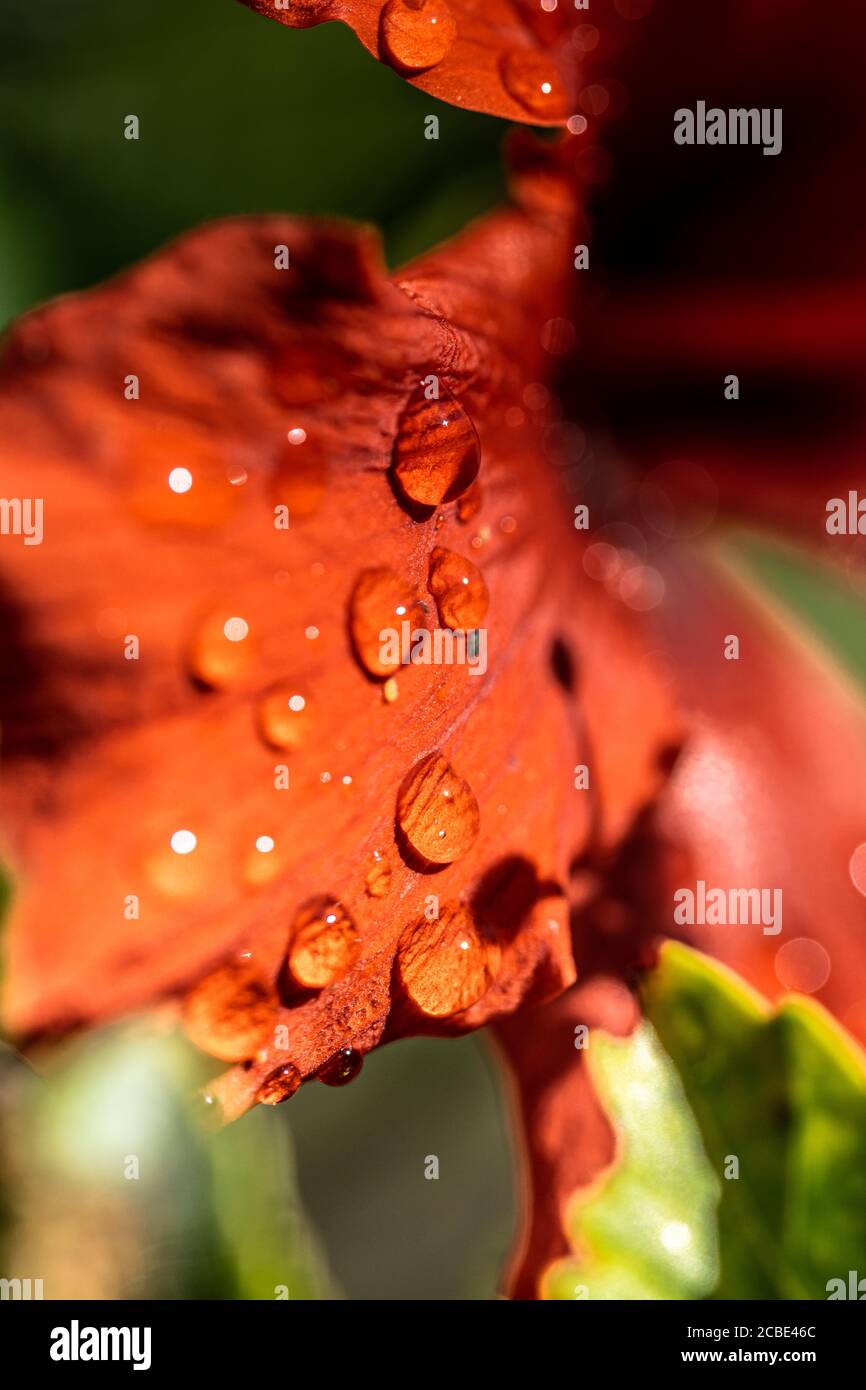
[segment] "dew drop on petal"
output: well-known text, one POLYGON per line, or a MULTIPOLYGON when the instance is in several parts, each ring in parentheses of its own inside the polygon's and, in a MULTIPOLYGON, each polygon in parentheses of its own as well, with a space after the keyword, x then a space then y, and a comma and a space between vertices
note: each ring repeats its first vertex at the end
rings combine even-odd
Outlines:
POLYGON ((287 961, 289 971, 293 979, 299 986, 309 989, 321 989, 342 977, 353 964, 357 956, 360 944, 356 926, 346 909, 335 899, 323 896, 310 900, 299 909, 292 923, 287 961))
POLYGON ((286 441, 281 447, 271 482, 273 504, 288 507, 290 523, 293 519, 308 517, 317 511, 325 494, 328 478, 328 462, 321 445, 302 428, 296 427, 288 431, 286 441))
POLYGON ((411 848, 424 862, 444 864, 453 862, 467 853, 478 835, 480 820, 478 803, 471 789, 440 753, 434 752, 421 760, 412 768, 401 785, 397 799, 397 825, 411 848))
POLYGON ((435 506, 456 499, 469 488, 477 476, 480 464, 480 445, 474 424, 463 406, 444 389, 439 400, 426 400, 423 387, 419 387, 410 398, 400 417, 394 447, 394 474, 400 490, 410 501, 427 506, 435 506))
POLYGON ((446 0, 389 0, 382 13, 381 26, 381 41, 385 57, 398 69, 409 72, 419 72, 439 64, 450 50, 457 33, 457 25, 446 0))
POLYGON ((330 1086, 336 1087, 346 1085, 357 1077, 363 1065, 363 1055, 358 1051, 350 1047, 346 1047, 341 1049, 320 1068, 316 1075, 318 1080, 330 1086))
POLYGON ((358 577, 349 600, 349 629, 353 647, 359 662, 368 673, 376 677, 388 677, 400 667, 400 647, 399 640, 402 622, 407 621, 414 627, 423 616, 416 597, 410 590, 410 585, 390 568, 381 567, 364 570, 358 577), (380 634, 383 630, 394 633, 397 639, 393 644, 393 652, 386 649, 380 634))
POLYGON ((277 998, 275 992, 256 976, 247 962, 235 962, 218 969, 203 979, 186 998, 183 1011, 184 1027, 191 1041, 205 1052, 227 1062, 240 1062, 254 1057, 257 1051, 269 1042, 277 1010, 277 998))
POLYGON ((428 586, 436 601, 442 626, 455 630, 471 630, 481 625, 487 613, 489 602, 488 590, 482 575, 474 564, 454 552, 442 547, 435 547, 431 553, 428 580, 428 586))
POLYGON ((256 1093, 256 1103, 274 1106, 290 1099, 300 1087, 302 1078, 298 1068, 287 1062, 270 1073, 260 1085, 256 1093))
POLYGON ((372 855, 373 863, 365 878, 365 886, 368 896, 376 898, 385 898, 390 892, 392 872, 391 865, 383 851, 375 850, 372 855))
POLYGON ((501 76, 506 89, 512 97, 533 115, 545 120, 565 119, 568 112, 565 89, 559 74, 546 55, 527 48, 507 52, 501 62, 501 76))
POLYGON ((257 724, 262 737, 269 745, 279 750, 290 751, 299 747, 304 740, 310 721, 308 700, 292 685, 283 685, 273 689, 264 696, 257 709, 257 724))
POLYGON ((225 690, 241 684, 247 677, 253 664, 254 654, 252 643, 248 639, 249 629, 245 619, 231 614, 231 610, 220 609, 210 613, 200 621, 194 633, 188 649, 188 667, 193 678, 210 689, 225 690))
POLYGON ((500 951, 498 944, 482 936, 469 910, 457 903, 442 906, 438 920, 429 921, 425 916, 405 932, 398 947, 397 972, 403 990, 421 1012, 431 1017, 447 1017, 472 1005, 486 993, 499 969, 500 951))

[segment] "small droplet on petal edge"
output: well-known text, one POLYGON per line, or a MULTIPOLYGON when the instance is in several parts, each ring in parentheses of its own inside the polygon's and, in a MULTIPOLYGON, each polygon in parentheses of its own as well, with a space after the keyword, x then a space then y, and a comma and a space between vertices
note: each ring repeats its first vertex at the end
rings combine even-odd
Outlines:
POLYGON ((517 49, 504 55, 500 67, 503 82, 509 94, 531 114, 542 120, 564 120, 569 113, 565 90, 560 75, 547 56, 529 49, 517 49))
POLYGON ((377 850, 373 852, 373 864, 365 877, 365 885, 368 896, 379 898, 385 898, 390 892, 392 872, 391 866, 383 851, 377 850))
POLYGON ((422 1012, 431 1017, 448 1017, 471 1006, 487 992, 499 968, 501 954, 498 944, 481 936, 469 910, 458 904, 444 905, 437 920, 422 918, 405 933, 398 949, 397 963, 400 982, 407 995, 422 1012))
POLYGON ((477 476, 480 464, 480 445, 475 427, 465 408, 449 393, 443 391, 439 399, 427 400, 423 387, 419 387, 410 398, 401 415, 394 444, 394 474, 399 489, 409 501, 426 506, 434 506, 456 499, 469 488, 477 476))
POLYGON ((257 712, 258 728, 265 742, 276 749, 290 751, 300 746, 304 739, 310 723, 310 716, 307 698, 295 686, 287 684, 275 688, 263 697, 257 712))
POLYGON ((397 800, 397 824, 412 850, 425 862, 444 864, 453 862, 467 853, 476 839, 480 824, 480 815, 477 801, 471 789, 441 754, 435 751, 418 762, 406 776, 399 790, 397 800))
POLYGON ((340 1049, 316 1074, 317 1079, 327 1085, 336 1087, 348 1084, 358 1076, 363 1064, 363 1057, 361 1053, 349 1047, 340 1049))
POLYGON ((291 1064, 284 1064, 270 1073, 260 1085, 256 1093, 256 1099, 258 1103, 272 1106, 283 1103, 292 1097, 301 1085, 302 1078, 298 1069, 291 1064))
POLYGON ((336 899, 323 896, 309 901, 298 910, 292 924, 287 962, 290 975, 299 986, 309 989, 322 989, 346 974, 356 959, 360 945, 356 926, 348 912, 336 899))
POLYGON ((487 613, 489 598, 487 587, 481 573, 474 564, 454 552, 442 547, 435 547, 430 556, 428 587, 435 598, 443 627, 455 630, 470 630, 481 625, 487 613))
POLYGON ((185 999, 183 1015, 185 1029, 191 1041, 204 1051, 226 1062, 238 1062, 250 1059, 269 1040, 278 1003, 275 993, 255 975, 246 963, 235 962, 219 968, 203 979, 185 999))
POLYGON ((391 569, 384 567, 365 569, 358 577, 349 600, 349 628, 354 650, 359 662, 371 676, 387 678, 400 667, 399 638, 403 621, 416 626, 423 615, 416 596, 411 592, 411 586, 391 569), (398 654, 392 660, 379 634, 384 631, 395 634, 394 650, 398 654))
POLYGON ((420 72, 439 64, 451 49, 457 32, 456 22, 446 0, 389 0, 381 15, 381 41, 384 55, 393 66, 404 72, 420 72))

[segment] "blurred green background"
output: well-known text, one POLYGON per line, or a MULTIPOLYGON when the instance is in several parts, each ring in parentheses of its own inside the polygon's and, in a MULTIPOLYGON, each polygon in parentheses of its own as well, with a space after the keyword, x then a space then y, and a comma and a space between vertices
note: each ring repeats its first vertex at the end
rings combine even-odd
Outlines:
MULTIPOLYGON (((372 1055, 356 1083, 342 1091, 309 1085, 284 1110, 258 1111, 228 1133, 206 1142, 189 1123, 182 1099, 220 1065, 199 1063, 179 1040, 143 1022, 63 1049, 41 1081, 9 1052, 0 1058, 4 1105, 6 1248, 0 1272, 45 1279, 45 1297, 273 1297, 276 1285, 287 1285, 290 1297, 341 1295, 362 1299, 489 1298, 493 1295, 514 1224, 512 1163, 501 1100, 483 1042, 412 1042, 372 1055), (141 1177, 124 1178, 123 1156, 141 1153, 141 1177), (439 1156, 440 1179, 425 1180, 424 1159, 439 1156)), ((345 216, 372 221, 382 229, 389 263, 399 265, 502 198, 502 122, 437 104, 370 59, 344 26, 290 32, 229 0, 40 0, 3 0, 0 15, 0 324, 51 296, 96 283, 204 220, 239 213, 277 211, 345 216), (440 141, 424 139, 424 117, 433 111, 440 120, 440 141), (124 139, 124 117, 139 117, 140 140, 124 139)))

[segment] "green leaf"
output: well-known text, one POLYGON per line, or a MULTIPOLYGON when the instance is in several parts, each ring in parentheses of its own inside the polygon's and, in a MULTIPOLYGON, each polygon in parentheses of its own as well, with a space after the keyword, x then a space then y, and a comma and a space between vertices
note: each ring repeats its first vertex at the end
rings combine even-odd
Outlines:
POLYGON ((0 1188, 6 1194, 7 1225, 0 1275, 11 1278, 41 1277, 45 1298, 318 1299, 330 1296, 326 1272, 297 1200, 289 1133, 263 1109, 222 1133, 209 1133, 202 1125, 197 1091, 212 1068, 159 1019, 138 1018, 75 1041, 43 1059, 42 1076, 32 1072, 5 1050, 0 1055, 0 1188))
POLYGON ((716 1298, 826 1299, 828 1282, 856 1270, 866 1276, 866 1074, 861 1053, 821 1006, 803 996, 791 995, 775 1011, 730 972, 680 944, 668 943, 644 990, 647 1012, 680 1074, 713 1166, 720 1177, 738 1165, 738 1176, 723 1180, 719 1217, 721 1273, 716 1298))
POLYGON ((556 1299, 698 1299, 712 1291, 718 1277, 715 1214, 720 1185, 709 1164, 677 1074, 647 1022, 625 1041, 594 1031, 586 1055, 595 1088, 618 1133, 619 1158, 608 1175, 573 1200, 566 1224, 576 1256, 553 1267, 545 1282, 545 1297, 556 1299))

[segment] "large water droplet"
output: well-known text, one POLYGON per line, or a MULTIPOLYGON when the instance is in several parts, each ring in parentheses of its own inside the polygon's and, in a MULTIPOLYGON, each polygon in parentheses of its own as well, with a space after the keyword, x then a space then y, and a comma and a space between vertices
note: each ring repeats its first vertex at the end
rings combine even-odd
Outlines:
POLYGON ((260 732, 265 741, 276 749, 290 751, 300 746, 304 739, 310 723, 310 715, 307 698, 295 685, 287 684, 275 688, 265 695, 258 708, 257 719, 260 732))
POLYGON ((447 1017, 474 1004, 487 992, 498 970, 501 955, 499 945, 481 934, 468 909, 458 904, 442 906, 438 920, 430 921, 424 917, 404 934, 398 949, 397 964, 400 981, 406 993, 423 1013, 432 1017, 447 1017))
POLYGON ((292 924, 287 962, 289 971, 295 982, 303 988, 318 989, 324 988, 343 976, 355 961, 360 943, 354 922, 344 907, 335 899, 323 896, 309 901, 299 909, 292 924))
POLYGON ((239 1062, 252 1058, 258 1050, 270 1041, 278 1004, 275 992, 258 977, 247 962, 235 962, 218 969, 201 981, 186 998, 183 1013, 185 1029, 192 1042, 204 1051, 224 1061, 239 1062))
POLYGON ((301 1075, 297 1068, 291 1064, 287 1063, 271 1072, 260 1085, 256 1093, 256 1101, 261 1104, 272 1105, 280 1104, 291 1098, 301 1085, 301 1075))
POLYGON ((445 0, 389 0, 382 13, 381 26, 381 41, 385 56, 396 67, 404 71, 418 72, 440 63, 449 51, 456 37, 457 27, 452 13, 445 0))
POLYGON ((383 851, 379 850, 373 850, 373 864, 366 875, 365 882, 366 891, 369 896, 377 898, 386 897, 390 892, 392 872, 391 866, 383 851))
POLYGON ((242 684, 249 674, 254 659, 254 646, 246 620, 227 607, 214 610, 201 620, 196 629, 190 644, 188 657, 189 669, 194 678, 211 689, 226 690, 242 684))
POLYGON ((481 625, 488 610, 489 598, 487 587, 481 573, 474 564, 454 552, 437 546, 431 553, 428 582, 429 590, 435 597, 442 625, 447 628, 468 631, 481 625))
POLYGON ((456 499, 475 481, 480 464, 480 446, 475 426, 463 406, 444 390, 439 400, 427 400, 423 388, 419 387, 410 398, 400 418, 394 446, 394 473, 399 488, 410 501, 427 506, 433 506, 456 499))
POLYGON ((290 524, 292 519, 310 516, 318 509, 326 491, 328 474, 327 459, 321 445, 302 428, 297 426, 288 430, 286 441, 282 447, 272 479, 271 488, 274 503, 288 508, 290 524))
POLYGON ((402 623, 408 621, 414 628, 423 618, 423 613, 410 585, 390 568, 370 568, 362 572, 355 585, 349 603, 349 627, 354 650, 362 666, 374 677, 388 677, 400 667, 399 637, 402 623), (392 644, 395 652, 386 649, 380 636, 382 631, 396 634, 398 641, 392 644))
POLYGON ((343 1086, 352 1081, 359 1073, 363 1064, 363 1057, 361 1053, 349 1047, 339 1050, 317 1073, 317 1078, 326 1084, 332 1086, 343 1086))
POLYGON ((569 113, 566 93, 560 76, 547 56, 529 49, 509 51, 502 59, 501 68, 503 82, 510 95, 532 114, 543 120, 565 119, 569 113))
POLYGON ((478 804, 472 790, 440 753, 434 752, 417 763, 405 778, 398 792, 397 805, 397 823, 410 848, 426 862, 443 864, 453 862, 466 854, 477 837, 480 821, 478 804))

